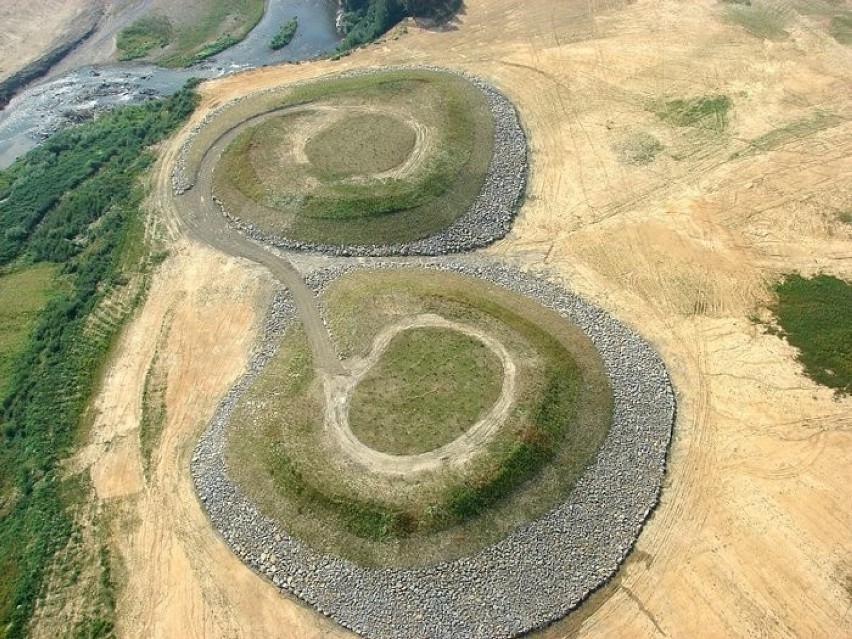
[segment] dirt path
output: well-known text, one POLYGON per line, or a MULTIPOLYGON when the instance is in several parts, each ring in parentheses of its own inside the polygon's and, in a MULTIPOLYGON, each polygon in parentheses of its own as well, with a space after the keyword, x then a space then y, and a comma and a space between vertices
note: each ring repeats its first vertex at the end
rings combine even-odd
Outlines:
POLYGON ((221 138, 209 149, 201 162, 195 184, 191 190, 169 202, 170 181, 160 185, 162 199, 166 202, 173 218, 189 237, 231 255, 251 260, 265 266, 292 294, 311 347, 314 363, 319 370, 332 374, 341 374, 345 372, 334 350, 319 311, 314 294, 306 285, 302 276, 284 254, 262 246, 230 227, 211 195, 213 171, 220 154, 242 129, 238 127, 221 138))
MULTIPOLYGON (((343 69, 379 64, 423 62, 461 67, 492 80, 517 103, 530 140, 532 164, 528 197, 511 235, 488 252, 526 268, 545 270, 631 326, 654 344, 668 365, 679 398, 678 421, 662 503, 642 533, 636 551, 611 584, 570 617, 539 635, 551 639, 590 637, 834 637, 852 636, 852 487, 846 478, 852 463, 851 400, 838 401, 803 376, 792 349, 748 320, 767 297, 766 282, 786 271, 826 272, 852 279, 852 237, 837 215, 851 199, 852 129, 848 96, 852 87, 852 53, 827 36, 814 17, 795 21, 786 40, 764 41, 721 19, 723 4, 704 0, 685 6, 672 0, 643 0, 630 4, 565 1, 556 11, 552 0, 468 0, 456 29, 437 32, 409 25, 407 34, 336 61, 269 68, 204 85, 204 109, 251 91, 343 69), (735 103, 726 134, 708 137, 662 125, 645 107, 651 101, 722 93, 735 103), (809 117, 816 109, 844 116, 838 125, 793 136, 774 148, 730 159, 752 139, 809 117), (621 163, 611 147, 637 130, 653 134, 666 149, 647 165, 621 163)), ((256 265, 181 241, 129 331, 141 330, 138 343, 156 342, 167 307, 175 309, 170 336, 168 419, 154 474, 137 493, 107 499, 122 515, 114 529, 115 547, 125 559, 126 583, 117 608, 122 637, 335 637, 350 636, 283 596, 239 563, 209 528, 189 483, 187 453, 226 387, 243 369, 259 320, 250 291, 268 293, 271 282, 256 265)), ((122 383, 104 388, 102 424, 120 421, 108 411, 138 402, 142 351, 121 348, 114 368, 122 383)), ((176 229, 166 197, 177 140, 165 147, 156 206, 176 229)), ((122 455, 139 454, 106 436, 102 446, 122 455)), ((101 485, 108 490, 125 480, 103 473, 101 485)), ((131 411, 126 438, 133 440, 131 411)))
POLYGON ((340 446, 343 452, 372 472, 400 476, 438 470, 444 467, 461 467, 494 437, 507 417, 513 405, 516 393, 516 368, 511 356, 502 344, 481 330, 431 314, 421 314, 384 328, 376 337, 369 354, 363 359, 348 361, 346 367, 351 374, 342 376, 325 375, 323 381, 326 404, 325 425, 327 430, 340 446), (503 366, 503 379, 499 397, 485 415, 458 438, 432 451, 411 455, 395 455, 382 453, 361 443, 350 428, 348 417, 350 401, 355 388, 380 358, 395 336, 406 330, 425 327, 444 328, 459 332, 479 340, 500 359, 503 366))

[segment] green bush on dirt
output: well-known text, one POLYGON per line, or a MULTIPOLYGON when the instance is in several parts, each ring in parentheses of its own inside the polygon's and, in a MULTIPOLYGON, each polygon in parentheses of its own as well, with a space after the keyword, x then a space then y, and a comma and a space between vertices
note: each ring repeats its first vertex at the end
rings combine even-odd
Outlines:
POLYGON ((808 376, 818 383, 834 389, 843 396, 852 393, 852 290, 852 284, 840 279, 825 275, 819 275, 809 279, 794 273, 775 286, 778 301, 770 308, 777 319, 782 335, 793 346, 799 350, 799 358, 808 376))

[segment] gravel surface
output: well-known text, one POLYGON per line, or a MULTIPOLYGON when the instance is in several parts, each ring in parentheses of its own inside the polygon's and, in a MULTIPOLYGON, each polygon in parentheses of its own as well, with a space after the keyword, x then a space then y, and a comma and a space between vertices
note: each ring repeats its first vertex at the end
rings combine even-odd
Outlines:
MULTIPOLYGON (((674 395, 664 365, 649 344, 607 314, 560 287, 498 263, 441 261, 425 265, 491 281, 528 297, 552 309, 584 330, 601 354, 614 394, 613 425, 596 458, 563 503, 539 519, 522 526, 494 545, 463 559, 415 568, 365 568, 333 555, 315 552, 260 513, 229 479, 223 458, 227 424, 236 403, 270 359, 286 326, 296 319, 296 310, 287 291, 279 293, 272 306, 264 333, 245 374, 225 396, 199 442, 192 458, 191 471, 198 495, 216 529, 242 560, 285 592, 293 594, 342 625, 366 637, 410 639, 464 637, 490 639, 518 636, 563 617, 614 574, 627 555, 659 498, 676 408, 674 395)), ((358 267, 384 268, 412 266, 403 262, 377 262, 368 265, 336 267, 311 274, 307 283, 317 294, 342 273, 358 267)))
MULTIPOLYGON (((441 256, 486 246, 504 237, 510 230, 525 187, 528 167, 526 137, 514 106, 502 93, 480 79, 447 69, 431 67, 392 67, 362 70, 341 74, 337 77, 347 77, 405 69, 424 70, 461 75, 482 91, 492 114, 494 126, 494 152, 483 187, 468 211, 448 227, 429 237, 408 243, 388 245, 334 245, 295 241, 267 233, 226 210, 221 200, 212 196, 230 223, 252 239, 281 249, 306 251, 336 256, 351 256, 376 257, 408 255, 441 256)), ((194 187, 194 178, 187 174, 186 158, 189 149, 199 132, 223 111, 235 103, 231 102, 210 112, 192 131, 181 147, 172 177, 173 188, 177 196, 194 187)), ((254 99, 260 94, 281 90, 275 88, 242 97, 237 100, 254 99)), ((294 87, 322 81, 318 80, 288 85, 294 87)))

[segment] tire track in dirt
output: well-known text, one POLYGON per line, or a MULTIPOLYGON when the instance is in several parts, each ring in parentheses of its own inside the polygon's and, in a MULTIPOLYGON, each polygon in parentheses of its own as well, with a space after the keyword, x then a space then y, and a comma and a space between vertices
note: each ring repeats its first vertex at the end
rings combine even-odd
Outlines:
POLYGON ((506 419, 513 405, 516 393, 516 367, 510 355, 503 345, 480 329, 447 320, 437 315, 423 314, 402 321, 386 328, 377 335, 368 356, 358 361, 350 361, 347 366, 352 372, 346 376, 325 376, 324 389, 326 402, 325 423, 327 429, 346 454, 372 472, 399 476, 439 470, 443 467, 461 467, 495 436, 506 419), (394 337, 403 331, 423 327, 444 328, 460 332, 480 341, 500 359, 503 365, 503 378, 500 396, 484 416, 459 437, 445 445, 428 452, 414 455, 390 455, 368 447, 358 440, 348 424, 349 404, 355 387, 378 361, 394 337))

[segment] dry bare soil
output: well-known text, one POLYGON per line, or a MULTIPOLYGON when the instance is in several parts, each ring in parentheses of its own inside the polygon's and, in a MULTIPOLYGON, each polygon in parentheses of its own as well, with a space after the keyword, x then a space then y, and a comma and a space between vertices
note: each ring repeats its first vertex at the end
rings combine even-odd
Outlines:
MULTIPOLYGON (((852 399, 838 401, 803 375, 792 348, 749 321, 770 296, 767 284, 787 270, 822 271, 852 280, 852 233, 842 218, 852 197, 852 53, 827 34, 825 16, 795 13, 795 2, 772 5, 783 32, 765 40, 725 17, 725 5, 711 1, 641 0, 635 3, 535 0, 470 0, 454 27, 436 32, 409 25, 407 33, 341 60, 270 68, 204 85, 203 113, 221 102, 256 89, 343 69, 393 63, 431 63, 466 69, 494 82, 517 103, 530 138, 532 162, 529 195, 513 232, 486 253, 551 275, 633 327, 655 345, 670 368, 680 406, 663 501, 640 537, 636 550, 609 586, 540 637, 836 637, 852 635, 852 399), (725 121, 710 126, 681 126, 654 115, 666 100, 728 95, 732 105, 725 121), (623 153, 649 137, 648 153, 623 153)), ((169 171, 179 140, 165 147, 152 208, 171 224, 172 252, 119 347, 97 403, 99 415, 86 456, 99 497, 115 511, 111 539, 124 565, 117 624, 122 637, 343 637, 349 635, 276 590, 241 564, 211 529, 193 493, 188 468, 193 443, 226 388, 242 371, 273 283, 263 269, 184 240, 168 206, 169 171), (167 416, 147 477, 141 469, 138 437, 143 383, 151 361, 164 368, 167 416)))
POLYGON ((91 19, 91 11, 103 3, 99 0, 3 0, 0 4, 0 80, 4 79, 62 42, 67 38, 79 34, 81 18, 84 22, 91 19))

